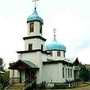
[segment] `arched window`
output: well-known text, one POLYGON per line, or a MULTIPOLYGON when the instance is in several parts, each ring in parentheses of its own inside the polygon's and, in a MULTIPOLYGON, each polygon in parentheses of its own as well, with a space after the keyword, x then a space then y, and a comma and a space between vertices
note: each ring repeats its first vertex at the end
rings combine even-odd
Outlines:
POLYGON ((57 56, 61 56, 61 55, 60 51, 57 51, 57 56))
POLYGON ((30 32, 34 32, 34 23, 30 23, 30 32))

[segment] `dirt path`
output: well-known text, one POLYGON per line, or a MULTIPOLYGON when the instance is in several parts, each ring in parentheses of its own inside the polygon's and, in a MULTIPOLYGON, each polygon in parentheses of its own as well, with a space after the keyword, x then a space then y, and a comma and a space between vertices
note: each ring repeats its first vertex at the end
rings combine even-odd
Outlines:
POLYGON ((90 90, 90 85, 87 86, 78 88, 72 89, 66 89, 69 90, 90 90))
POLYGON ((49 90, 90 90, 90 85, 82 87, 71 89, 46 89, 49 90))

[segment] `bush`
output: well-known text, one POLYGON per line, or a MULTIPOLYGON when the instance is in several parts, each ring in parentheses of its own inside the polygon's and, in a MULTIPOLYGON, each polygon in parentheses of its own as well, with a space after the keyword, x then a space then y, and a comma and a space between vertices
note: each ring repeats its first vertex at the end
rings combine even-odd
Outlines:
POLYGON ((39 85, 41 87, 38 87, 42 89, 46 88, 46 82, 44 81, 39 85))
POLYGON ((52 88, 57 89, 64 89, 68 88, 68 84, 54 84, 54 87, 52 88))

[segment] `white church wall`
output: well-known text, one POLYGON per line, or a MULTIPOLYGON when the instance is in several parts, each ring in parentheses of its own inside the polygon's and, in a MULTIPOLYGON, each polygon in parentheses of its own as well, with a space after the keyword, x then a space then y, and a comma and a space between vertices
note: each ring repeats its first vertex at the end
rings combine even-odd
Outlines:
POLYGON ((72 80, 74 80, 74 68, 72 68, 72 80))
POLYGON ((42 62, 43 60, 41 59, 46 57, 43 57, 43 54, 39 52, 39 64, 40 62, 39 68, 39 72, 37 74, 37 84, 40 84, 42 81, 42 62))
POLYGON ((73 71, 74 73, 73 67, 70 67, 68 68, 72 70, 72 77, 67 78, 71 81, 74 80, 73 71))
MULTIPOLYGON (((64 83, 65 82, 65 77, 63 77, 63 70, 62 69, 63 68, 63 64, 62 63, 59 63, 59 73, 58 74, 59 74, 59 78, 58 78, 61 83, 64 83)), ((65 76, 65 74, 64 75, 65 76)), ((65 73, 65 72, 64 73, 65 73)))
POLYGON ((40 64, 39 71, 37 74, 37 82, 38 84, 42 82, 43 80, 43 61, 47 61, 47 54, 45 54, 39 53, 39 57, 42 57, 38 60, 40 60, 40 64))
POLYGON ((50 56, 48 56, 48 59, 50 59, 54 61, 61 60, 65 60, 65 58, 63 57, 55 57, 57 58, 50 56))
POLYGON ((34 52, 30 53, 26 53, 19 55, 19 59, 22 60, 26 60, 30 61, 36 65, 37 65, 37 67, 39 68, 39 72, 38 70, 36 77, 37 75, 37 83, 41 83, 42 81, 42 61, 46 58, 45 55, 40 52, 34 52))
POLYGON ((58 82, 60 83, 64 81, 62 78, 62 68, 61 70, 62 65, 60 64, 46 64, 48 65, 44 65, 43 68, 43 81, 50 82, 55 82, 53 83, 58 82))
POLYGON ((39 67, 40 67, 40 62, 41 58, 40 60, 41 57, 39 57, 40 52, 31 52, 33 53, 28 53, 20 54, 19 57, 20 60, 26 60, 30 61, 39 67))
MULTIPOLYGON (((65 65, 61 64, 63 63, 60 63, 56 64, 47 64, 43 66, 43 72, 42 76, 43 74, 43 79, 42 80, 47 82, 51 82, 51 81, 55 83, 55 82, 62 83, 66 82, 66 80, 70 81, 74 80, 73 67, 65 65), (66 68, 67 70, 69 69, 67 68, 72 69, 72 77, 71 74, 68 78, 68 71, 66 73, 66 68), (63 67, 64 69, 64 78, 63 75, 63 67)), ((69 73, 70 73, 70 72, 69 71, 69 73)))
MULTIPOLYGON (((28 50, 28 45, 31 44, 32 44, 32 48, 33 50, 37 49, 41 49, 41 45, 42 43, 43 47, 45 42, 39 39, 35 38, 33 39, 31 39, 25 40, 25 50, 28 50)), ((45 48, 44 46, 43 48, 45 48)))
POLYGON ((57 60, 64 60, 65 59, 64 55, 64 51, 60 51, 61 55, 62 56, 57 56, 57 51, 52 51, 52 56, 50 55, 48 55, 48 59, 57 60))
POLYGON ((61 53, 61 57, 65 57, 65 52, 64 51, 60 51, 61 53))
POLYGON ((73 66, 67 66, 67 65, 63 65, 62 67, 64 67, 64 78, 66 82, 66 80, 71 81, 74 80, 74 73, 73 72, 75 71, 73 70, 73 66), (69 70, 69 75, 68 75, 68 70, 69 70), (71 74, 73 74, 71 75, 71 74), (72 71, 71 70, 72 70, 72 71), (72 72, 72 73, 71 73, 72 72))
POLYGON ((45 61, 47 61, 47 54, 43 54, 41 55, 42 61, 42 62, 45 61))

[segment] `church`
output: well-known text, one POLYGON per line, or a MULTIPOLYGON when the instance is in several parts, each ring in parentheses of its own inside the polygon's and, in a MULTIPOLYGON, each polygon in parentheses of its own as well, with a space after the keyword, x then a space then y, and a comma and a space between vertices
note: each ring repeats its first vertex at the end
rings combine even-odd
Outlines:
POLYGON ((73 62, 68 59, 65 57, 66 49, 65 45, 62 44, 56 40, 56 36, 55 31, 56 31, 54 28, 54 38, 50 43, 46 43, 46 38, 43 37, 42 32, 43 32, 42 27, 44 23, 43 19, 38 15, 37 8, 35 7, 32 14, 27 18, 27 28, 28 26, 27 32, 27 36, 23 38, 25 45, 25 50, 21 51, 17 51, 18 55, 18 60, 15 62, 9 64, 10 74, 10 83, 17 82, 22 83, 27 82, 29 83, 35 80, 37 85, 43 82, 49 83, 52 82, 53 84, 56 83, 65 83, 67 81, 72 81, 79 78, 79 67, 74 64, 76 63, 80 63, 77 60, 73 62))

